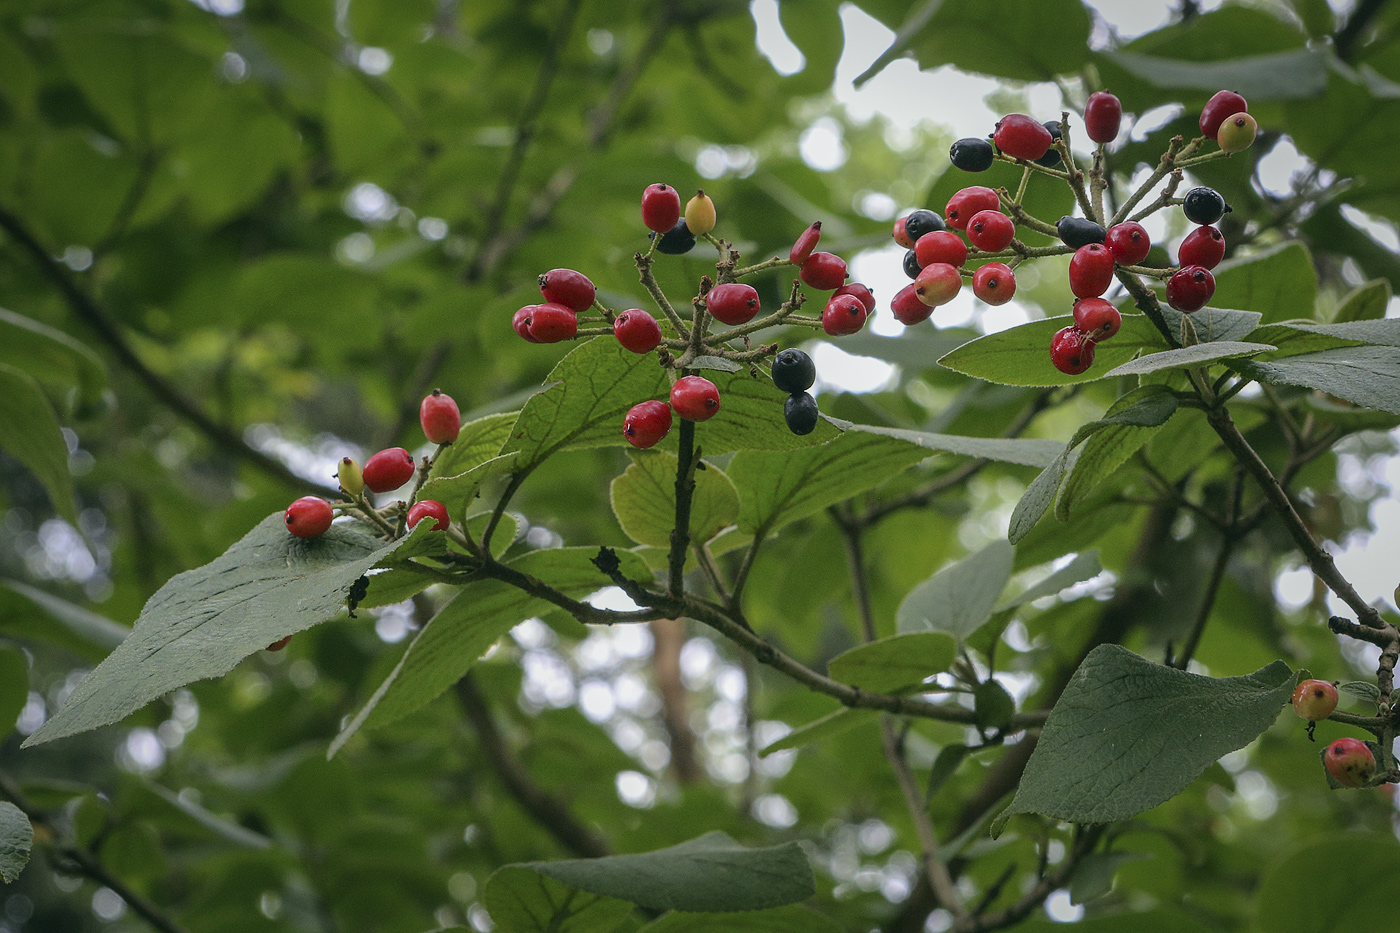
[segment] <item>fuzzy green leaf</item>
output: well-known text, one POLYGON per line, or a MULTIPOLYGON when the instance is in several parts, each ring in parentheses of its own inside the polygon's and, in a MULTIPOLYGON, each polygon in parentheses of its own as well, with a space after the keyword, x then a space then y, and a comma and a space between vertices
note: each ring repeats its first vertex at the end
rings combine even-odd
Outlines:
POLYGON ((7 802, 0 802, 0 882, 8 884, 15 881, 28 861, 33 838, 33 829, 28 817, 14 804, 7 802))
POLYGON ((1294 385, 1317 389, 1364 407, 1393 414, 1400 414, 1400 348, 1385 346, 1355 346, 1293 356, 1273 361, 1240 361, 1233 366, 1244 375, 1262 382, 1294 385))
POLYGON ((908 441, 933 451, 1036 467, 1046 467, 1064 448, 1053 440, 1028 438, 992 438, 951 435, 869 425, 851 424, 848 430, 882 435, 908 441))
POLYGON ((1154 352, 1167 346, 1160 334, 1144 315, 1123 315, 1120 331, 1113 339, 1097 346, 1094 366, 1088 372, 1074 376, 1066 375, 1055 368, 1050 359, 1049 346, 1055 333, 1074 322, 1072 316, 1062 316, 1033 322, 981 337, 962 346, 938 360, 941 366, 989 382, 1006 385, 1049 387, 1095 381, 1115 367, 1127 362, 1142 352, 1154 352))
POLYGON ((880 639, 844 652, 831 659, 827 670, 833 679, 869 691, 888 693, 919 685, 928 677, 948 669, 956 655, 956 640, 946 633, 925 631, 908 633, 880 639))
MULTIPOLYGON (((671 531, 675 525, 676 504, 675 487, 678 457, 668 452, 647 450, 630 453, 632 463, 625 472, 613 480, 610 489, 612 507, 624 532, 637 543, 659 548, 669 548, 671 531)), ((705 464, 705 468, 694 471, 695 488, 692 497, 689 533, 694 542, 705 542, 736 521, 739 511, 738 492, 725 472, 712 464, 705 464)))
POLYGON ((54 508, 71 524, 77 525, 77 515, 74 503, 72 478, 68 463, 68 450, 55 412, 35 380, 26 373, 6 365, 0 365, 0 447, 31 471, 44 487, 54 508))
POLYGON ((497 929, 505 933, 612 933, 622 921, 632 913, 632 906, 625 901, 598 895, 581 895, 577 889, 546 877, 526 866, 509 865, 499 869, 488 878, 482 893, 482 899, 497 929))
POLYGON ((1232 341, 1216 341, 1149 354, 1120 365, 1104 374, 1105 378, 1132 375, 1143 375, 1169 369, 1194 367, 1224 359, 1256 355, 1276 348, 1271 345, 1232 341))
POLYGON ((1221 263, 1214 271, 1216 288, 1211 301, 1224 307, 1249 309, 1262 313, 1264 323, 1270 323, 1312 316, 1317 296, 1317 278, 1313 261, 1306 247, 1295 240, 1263 252, 1221 263))
POLYGON ((979 551, 939 571, 909 592, 897 611, 897 628, 900 633, 927 631, 944 632, 964 640, 990 618, 994 607, 1011 574, 1014 560, 1014 548, 1005 541, 994 541, 979 551))

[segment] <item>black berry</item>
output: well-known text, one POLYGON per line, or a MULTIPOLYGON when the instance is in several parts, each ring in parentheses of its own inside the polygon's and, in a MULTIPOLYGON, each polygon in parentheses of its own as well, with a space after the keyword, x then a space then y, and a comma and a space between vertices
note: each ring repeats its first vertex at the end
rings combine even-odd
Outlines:
POLYGON ((799 349, 791 348, 779 352, 774 359, 772 366, 772 376, 775 386, 782 391, 792 394, 803 392, 812 386, 815 380, 815 366, 809 355, 799 349))
POLYGON ((1106 232, 1102 226, 1090 220, 1069 216, 1062 216, 1055 226, 1062 241, 1067 245, 1076 249, 1092 243, 1104 243, 1106 232))
POLYGON ((906 275, 912 279, 917 277, 922 267, 919 264, 917 254, 915 250, 911 249, 906 254, 903 260, 903 269, 906 275))
POLYGON ((817 427, 819 412, 816 400, 809 394, 805 392, 791 394, 785 403, 784 412, 786 422, 790 430, 795 434, 802 435, 810 434, 817 427))
POLYGON ((950 147, 950 158, 953 165, 961 170, 969 172, 981 172, 989 169, 994 160, 994 148, 988 140, 979 138, 965 138, 957 141, 950 147))
POLYGON ((1057 166, 1061 161, 1060 153, 1053 147, 1053 142, 1063 138, 1060 120, 1050 120, 1043 124, 1050 133, 1052 138, 1052 146, 1044 155, 1033 161, 1040 166, 1051 168, 1057 166))
POLYGON ((1201 186, 1189 190, 1184 197, 1182 207, 1186 217, 1194 223, 1202 225, 1214 224, 1231 209, 1220 194, 1212 188, 1201 186))
MULTIPOLYGON (((689 229, 683 217, 669 231, 662 235, 657 243, 656 247, 659 252, 672 255, 679 255, 687 253, 696 246, 696 237, 689 229)), ((653 232, 650 237, 655 238, 657 234, 653 232)))
POLYGON ((942 216, 931 210, 921 209, 913 212, 905 218, 905 227, 908 237, 916 242, 922 236, 927 233, 947 229, 942 216))

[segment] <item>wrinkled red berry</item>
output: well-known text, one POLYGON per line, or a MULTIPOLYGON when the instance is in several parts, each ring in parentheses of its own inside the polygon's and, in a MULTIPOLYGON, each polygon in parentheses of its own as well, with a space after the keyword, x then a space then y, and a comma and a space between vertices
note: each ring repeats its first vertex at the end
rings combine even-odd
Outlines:
POLYGON ((1199 266, 1186 266, 1174 273, 1167 282, 1166 293, 1169 304, 1177 310, 1188 313, 1193 312, 1205 306, 1213 295, 1215 288, 1214 278, 1210 271, 1199 266))
POLYGON ((576 313, 585 313, 592 305, 596 295, 596 288, 589 278, 578 271, 567 269, 556 269, 539 276, 538 283, 545 301, 563 305, 576 313))
POLYGON ((1042 123, 1027 115, 1021 114, 1009 114, 1001 119, 996 125, 993 135, 993 141, 1002 152, 1011 157, 1032 161, 1045 155, 1052 144, 1053 139, 1051 133, 1042 123))
POLYGON ((1323 756, 1326 768, 1336 782, 1347 787, 1358 788, 1366 785, 1374 773, 1376 766, 1374 754, 1363 741, 1353 738, 1342 738, 1334 741, 1326 749, 1323 756))
POLYGON ((1205 269, 1213 269, 1223 258, 1226 246, 1224 238, 1220 231, 1213 226, 1205 225, 1198 227, 1184 238, 1178 249, 1178 261, 1181 266, 1199 266, 1205 269))
POLYGON ((983 210, 972 216, 967 225, 966 231, 969 241, 978 249, 987 252, 997 252, 1006 248, 1014 237, 1015 229, 1013 221, 999 210, 983 210))
POLYGON ((694 422, 704 421, 714 416, 720 410, 720 397, 717 387, 709 380, 699 376, 683 376, 672 386, 670 395, 671 405, 681 418, 694 422))
POLYGON ((414 527, 425 518, 430 518, 434 519, 434 526, 429 530, 438 531, 444 531, 449 527, 450 521, 447 508, 444 504, 436 500, 420 500, 410 507, 406 517, 406 524, 410 529, 414 527))
POLYGON ((516 333, 525 340, 532 343, 539 343, 540 341, 529 333, 529 328, 532 314, 539 305, 527 305, 516 311, 513 317, 512 326, 516 333))
POLYGON ((922 268, 934 263, 946 263, 955 267, 962 266, 966 260, 968 252, 967 245, 958 234, 946 230, 927 233, 916 242, 914 250, 918 264, 922 268))
POLYGON ((842 336, 855 333, 863 327, 867 316, 867 311, 860 299, 852 295, 832 296, 823 310, 821 320, 824 331, 830 336, 842 336))
POLYGON ((1093 363, 1095 343, 1075 327, 1071 325, 1057 332, 1052 339, 1050 350, 1052 364, 1060 371, 1069 375, 1078 375, 1088 370, 1093 363))
POLYGON ((1211 97, 1200 114, 1199 125, 1202 135, 1212 138, 1216 137, 1222 124, 1226 118, 1238 113, 1247 112, 1247 102, 1240 94, 1229 90, 1221 90, 1211 97))
POLYGON ((406 483, 413 477, 416 467, 412 456, 406 449, 399 447, 382 450, 370 457, 363 469, 363 478, 365 486, 373 492, 382 493, 397 489, 406 483))
POLYGON ((829 252, 814 252, 802 264, 799 275, 803 282, 814 288, 821 290, 833 290, 844 284, 847 274, 846 262, 840 257, 829 252))
POLYGON ((547 303, 535 306, 530 316, 529 333, 538 343, 552 343, 574 338, 577 334, 577 317, 571 309, 563 305, 552 303, 547 303))
POLYGON ((315 496, 306 496, 296 500, 285 510, 284 521, 287 530, 293 535, 300 538, 316 537, 326 532, 332 524, 333 512, 331 505, 325 500, 315 496))
POLYGON ((897 320, 906 326, 911 326, 927 319, 933 311, 933 307, 924 303, 919 297, 915 285, 910 284, 899 291, 891 301, 890 307, 893 314, 897 320))
POLYGON ((1117 333, 1121 326, 1121 314, 1111 302, 1099 297, 1088 297, 1076 301, 1073 307, 1074 326, 1088 338, 1096 342, 1111 338, 1117 333))
POLYGON ((1107 230, 1103 242, 1119 265, 1135 265, 1146 259, 1151 247, 1151 239, 1145 228, 1137 222, 1128 221, 1115 225, 1107 230))
POLYGON ((799 235, 790 250, 790 262, 795 265, 803 266, 820 240, 821 222, 817 220, 799 235))
POLYGON ((651 230, 659 234, 665 234, 671 231, 681 218, 681 203, 679 193, 672 187, 663 183, 657 183, 648 186, 644 191, 641 203, 643 223, 651 230))
POLYGON ((733 326, 745 324, 754 318, 760 309, 760 299, 756 290, 750 285, 738 283, 727 283, 715 286, 706 296, 707 307, 710 313, 721 322, 733 326))
POLYGON ((627 413, 624 423, 624 437, 632 446, 642 449, 650 448, 664 438, 672 426, 672 408, 665 402, 650 399, 633 406, 627 413))
POLYGON ((642 309, 629 309, 618 314, 614 321, 614 335, 624 348, 634 353, 647 353, 661 344, 663 337, 660 327, 652 315, 642 309))
POLYGON ((1069 264, 1069 280, 1072 292, 1078 298, 1096 297, 1102 295, 1112 283, 1115 265, 1113 255, 1103 243, 1091 243, 1083 246, 1076 250, 1069 264))
POLYGON ((1005 263, 989 262, 977 269, 973 276, 973 291, 975 296, 986 304, 997 306, 1006 303, 1015 295, 1016 283, 1013 270, 1005 263))
POLYGON ((1122 107, 1120 100, 1114 95, 1104 90, 1091 94, 1086 103, 1084 114, 1085 130, 1090 139, 1099 143, 1110 143, 1117 137, 1121 123, 1122 107))

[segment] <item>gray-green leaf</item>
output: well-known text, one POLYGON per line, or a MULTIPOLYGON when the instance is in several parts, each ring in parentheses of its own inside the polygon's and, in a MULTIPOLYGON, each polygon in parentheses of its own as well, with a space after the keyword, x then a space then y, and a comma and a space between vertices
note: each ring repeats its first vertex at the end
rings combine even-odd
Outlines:
POLYGON ((1036 467, 1047 467, 1062 451, 1064 446, 1052 440, 1029 438, 993 438, 951 435, 868 425, 852 424, 848 430, 882 435, 908 441, 933 451, 1036 467))
POLYGON ((1192 367, 1223 359, 1255 355, 1277 348, 1270 345, 1235 341, 1215 341, 1150 354, 1121 365, 1104 374, 1105 378, 1132 375, 1141 375, 1169 369, 1192 367))
POLYGON ((956 654, 956 640, 950 635, 940 632, 911 632, 877 640, 846 651, 831 659, 827 668, 832 678, 860 689, 885 693, 919 685, 928 677, 948 669, 956 654))
POLYGON ((1296 385, 1320 390, 1367 408, 1400 415, 1400 348, 1385 346, 1357 346, 1340 348, 1288 357, 1273 361, 1240 361, 1233 366, 1244 375, 1262 382, 1296 385))
POLYGON ((0 882, 11 883, 15 881, 28 861, 33 837, 32 826, 27 816, 16 806, 8 802, 0 802, 0 882))
POLYGON ((523 866, 509 865, 494 872, 487 881, 482 893, 482 899, 497 929, 505 933, 611 933, 632 911, 632 906, 624 901, 594 894, 582 895, 579 891, 523 866))
POLYGON ((994 606, 1011 575, 1014 559, 1014 548, 1006 541, 994 541, 979 551, 940 571, 912 589, 898 608, 897 627, 900 633, 926 631, 944 632, 964 640, 990 618, 994 606))
POLYGON ((26 373, 6 365, 0 365, 0 447, 33 473, 43 486, 56 510, 71 524, 77 525, 77 516, 74 503, 72 479, 68 464, 68 450, 55 412, 35 380, 26 373))
MULTIPOLYGON (((649 450, 630 453, 632 464, 611 483, 610 492, 612 507, 622 529, 634 542, 657 548, 669 548, 671 531, 675 524, 676 507, 675 484, 679 458, 670 452, 649 450)), ((695 469, 689 531, 692 541, 707 542, 722 529, 736 522, 739 511, 738 492, 726 473, 708 462, 703 469, 695 469)))

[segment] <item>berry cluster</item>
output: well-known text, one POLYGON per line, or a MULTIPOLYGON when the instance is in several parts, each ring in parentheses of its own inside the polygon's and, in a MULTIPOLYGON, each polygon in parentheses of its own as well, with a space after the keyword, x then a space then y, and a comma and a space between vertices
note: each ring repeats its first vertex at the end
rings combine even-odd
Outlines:
POLYGON ((799 435, 811 434, 818 422, 819 410, 816 401, 807 391, 815 382, 815 366, 809 355, 799 349, 791 348, 779 352, 774 359, 772 366, 772 378, 776 387, 789 394, 784 407, 785 420, 790 430, 799 435))
POLYGON ((683 419, 694 422, 703 422, 719 412, 721 402, 717 387, 709 380, 696 375, 682 376, 672 385, 669 397, 669 403, 655 400, 644 401, 632 407, 625 416, 623 432, 625 438, 632 446, 643 449, 652 447, 668 434, 673 424, 672 410, 683 419))
MULTIPOLYGON (((1322 752, 1324 766, 1333 780, 1342 787, 1359 788, 1370 785, 1377 768, 1375 754, 1367 743, 1354 738, 1347 737, 1335 740, 1322 752)), ((1309 678, 1299 683, 1292 694, 1291 702, 1298 715, 1308 721, 1307 735, 1313 740, 1316 722, 1329 718, 1337 707, 1339 699, 1337 684, 1309 678)))

